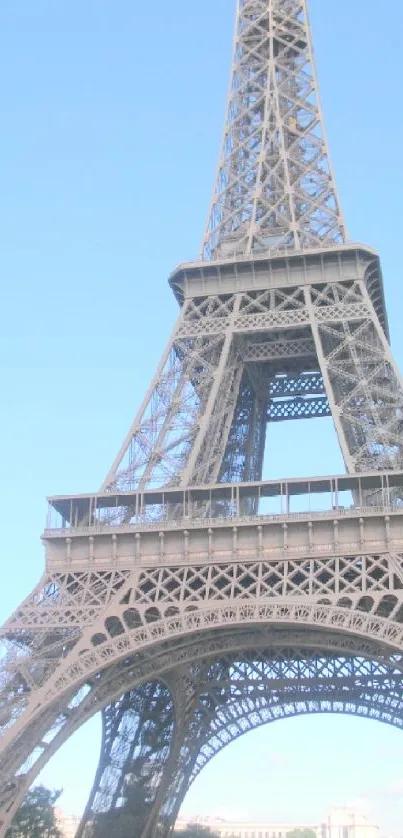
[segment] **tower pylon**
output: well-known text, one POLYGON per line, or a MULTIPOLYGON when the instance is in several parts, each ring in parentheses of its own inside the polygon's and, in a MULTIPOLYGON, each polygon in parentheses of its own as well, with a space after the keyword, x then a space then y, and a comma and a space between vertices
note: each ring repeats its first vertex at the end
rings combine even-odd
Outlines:
POLYGON ((46 568, 41 582, 4 625, 0 709, 0 837, 39 771, 64 742, 98 710, 104 713, 100 764, 77 838, 101 838, 115 834, 151 838, 168 836, 190 783, 216 751, 254 726, 302 712, 347 712, 402 726, 403 616, 403 385, 391 353, 379 257, 371 247, 348 242, 329 161, 319 101, 305 0, 239 0, 227 122, 201 260, 180 265, 169 278, 181 312, 146 397, 98 493, 50 498, 45 532, 46 568), (262 471, 267 423, 332 416, 347 473, 265 481, 262 471))
POLYGON ((230 256, 309 249, 343 243, 347 236, 329 159, 316 78, 306 0, 238 0, 231 78, 226 122, 214 193, 203 245, 204 258, 224 258, 230 256))

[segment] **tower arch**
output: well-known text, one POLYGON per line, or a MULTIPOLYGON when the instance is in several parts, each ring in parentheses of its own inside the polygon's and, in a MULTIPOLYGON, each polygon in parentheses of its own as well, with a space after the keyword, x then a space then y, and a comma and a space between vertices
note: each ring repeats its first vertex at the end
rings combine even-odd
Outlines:
POLYGON ((169 279, 181 311, 152 383, 98 493, 51 497, 45 533, 46 567, 44 578, 1 629, 4 646, 0 663, 0 838, 29 785, 53 753, 95 712, 103 710, 104 728, 100 766, 79 834, 90 827, 108 834, 119 819, 124 832, 144 838, 166 838, 187 788, 209 758, 250 726, 301 712, 338 711, 373 716, 400 728, 403 642, 403 384, 391 353, 379 257, 372 248, 348 242, 328 153, 317 86, 306 0, 238 0, 233 66, 225 133, 201 260, 180 265, 169 279), (266 481, 262 473, 267 423, 332 416, 347 474, 266 481), (303 512, 292 504, 303 497, 308 499, 303 512))

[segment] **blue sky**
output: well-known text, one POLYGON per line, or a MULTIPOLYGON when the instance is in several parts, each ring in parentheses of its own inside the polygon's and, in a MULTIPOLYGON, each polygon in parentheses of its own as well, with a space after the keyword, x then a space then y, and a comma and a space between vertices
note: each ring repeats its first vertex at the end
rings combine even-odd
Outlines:
MULTIPOLYGON (((66 2, 18 0, 0 7, 0 259, 1 291, 0 368, 3 408, 0 414, 1 499, 3 512, 1 612, 4 619, 37 581, 44 563, 39 536, 45 519, 45 495, 95 490, 101 483, 152 375, 177 311, 166 280, 174 265, 198 253, 212 188, 222 128, 230 59, 234 0, 173 0, 142 4, 128 0, 70 0, 66 2)), ((337 183, 352 239, 376 246, 381 252, 394 353, 403 368, 401 263, 403 168, 401 162, 401 38, 403 11, 401 0, 389 0, 387 21, 377 0, 310 0, 310 7, 322 98, 337 183)), ((235 798, 250 817, 291 818, 319 819, 325 807, 362 797, 370 800, 377 817, 400 838, 403 819, 403 734, 373 723, 350 719, 311 717, 268 726, 227 749, 201 775, 186 804, 190 811, 228 809, 235 798)), ((278 474, 329 472, 342 467, 326 421, 323 425, 280 428, 271 437, 270 472, 278 474), (324 468, 317 440, 330 452, 324 468)), ((46 783, 65 787, 64 806, 73 812, 81 807, 97 757, 98 720, 77 736, 44 775, 46 783)))

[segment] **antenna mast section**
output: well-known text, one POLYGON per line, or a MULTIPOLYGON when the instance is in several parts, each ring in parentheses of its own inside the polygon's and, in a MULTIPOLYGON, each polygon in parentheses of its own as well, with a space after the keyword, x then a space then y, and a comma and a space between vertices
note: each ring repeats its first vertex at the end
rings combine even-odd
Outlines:
POLYGON ((204 259, 219 259, 263 253, 282 253, 292 250, 298 251, 341 244, 346 241, 346 232, 330 164, 323 123, 314 63, 306 0, 238 0, 232 72, 225 129, 216 182, 202 253, 204 259))

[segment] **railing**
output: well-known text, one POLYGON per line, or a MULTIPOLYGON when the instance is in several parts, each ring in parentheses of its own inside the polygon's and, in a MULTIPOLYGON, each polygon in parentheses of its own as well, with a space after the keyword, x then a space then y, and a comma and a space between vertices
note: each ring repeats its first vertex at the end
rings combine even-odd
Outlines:
POLYGON ((256 526, 283 523, 289 523, 301 521, 342 520, 348 518, 360 519, 368 517, 403 516, 403 506, 381 505, 383 506, 373 506, 342 508, 327 510, 307 511, 292 513, 284 513, 267 515, 259 514, 244 516, 237 515, 195 518, 183 517, 175 519, 161 519, 157 521, 144 518, 139 520, 120 523, 97 520, 90 524, 79 524, 73 527, 45 528, 43 538, 68 537, 86 535, 109 535, 113 532, 170 531, 174 530, 181 531, 189 529, 209 529, 252 525, 256 526))
POLYGON ((366 508, 371 512, 378 510, 393 512, 403 506, 403 471, 386 471, 349 475, 287 479, 251 483, 225 484, 147 489, 143 491, 123 489, 113 492, 85 495, 50 497, 45 531, 64 529, 78 529, 126 526, 182 526, 185 521, 190 526, 207 525, 234 519, 247 522, 258 517, 270 521, 285 519, 294 521, 295 517, 350 514, 366 508))

